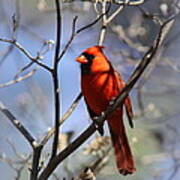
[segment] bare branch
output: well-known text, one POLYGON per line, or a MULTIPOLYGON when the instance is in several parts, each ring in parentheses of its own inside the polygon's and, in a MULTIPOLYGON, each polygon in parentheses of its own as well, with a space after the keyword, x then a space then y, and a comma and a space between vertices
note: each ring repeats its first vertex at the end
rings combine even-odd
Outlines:
POLYGON ((79 93, 79 94, 73 102, 69 109, 67 111, 60 120, 61 125, 72 113, 77 106, 79 102, 83 95, 81 94, 83 93, 79 93))
MULTIPOLYGON (((15 13, 12 17, 12 22, 13 26, 12 31, 12 35, 11 35, 13 40, 17 39, 16 38, 17 32, 18 26, 19 28, 20 15, 20 11, 19 0, 16 0, 15 4, 16 8, 16 15, 15 13)), ((4 54, 1 59, 0 64, 1 65, 6 59, 13 50, 14 49, 14 45, 13 44, 9 44, 11 45, 9 46, 4 54)))
POLYGON ((76 28, 76 24, 78 17, 76 16, 74 17, 72 25, 72 31, 71 36, 69 40, 62 51, 58 59, 61 60, 59 59, 63 59, 62 58, 68 49, 71 44, 73 40, 78 34, 87 29, 91 27, 97 23, 104 15, 108 13, 111 7, 111 4, 110 4, 105 12, 98 16, 97 18, 87 25, 83 26, 83 27, 78 29, 77 31, 76 28))
POLYGON ((132 0, 112 0, 112 2, 116 3, 114 4, 123 5, 136 6, 143 4, 144 2, 144 0, 130 1, 132 0))
MULTIPOLYGON (((77 106, 79 102, 82 97, 82 93, 79 93, 79 94, 73 102, 69 109, 67 111, 60 120, 59 122, 59 126, 63 124, 66 119, 70 116, 77 106)), ((45 145, 50 138, 54 134, 55 130, 55 128, 51 128, 48 132, 48 134, 44 137, 40 143, 41 145, 45 145)))
POLYGON ((14 144, 8 139, 7 140, 7 141, 10 145, 12 149, 15 154, 19 159, 20 160, 14 160, 6 156, 6 154, 0 154, 0 162, 3 162, 7 164, 15 171, 16 175, 17 176, 13 179, 17 180, 20 180, 22 174, 22 170, 28 165, 29 161, 31 158, 32 157, 31 154, 27 156, 24 156, 18 152, 14 144))
POLYGON ((85 168, 83 172, 79 175, 79 177, 72 179, 75 180, 96 180, 96 177, 92 169, 88 167, 86 168, 85 168))
POLYGON ((106 10, 106 1, 103 1, 102 4, 102 13, 104 14, 102 20, 103 21, 102 24, 100 35, 98 44, 101 45, 102 45, 105 37, 107 26, 107 22, 106 24, 107 20, 107 17, 105 13, 104 13, 106 10))
POLYGON ((58 56, 58 60, 62 59, 63 55, 65 54, 68 49, 76 34, 75 29, 76 31, 76 27, 74 26, 76 26, 76 22, 78 18, 78 16, 75 16, 73 20, 72 27, 72 31, 71 36, 69 40, 62 51, 59 57, 58 56))
POLYGON ((19 131, 25 138, 29 143, 31 146, 32 147, 34 148, 34 145, 36 141, 35 140, 31 134, 22 124, 18 119, 17 121, 17 119, 5 106, 1 101, 0 104, 0 110, 11 122, 19 131))
POLYGON ((27 64, 19 70, 18 71, 14 77, 14 79, 18 79, 18 78, 22 72, 23 72, 29 68, 35 63, 33 62, 31 62, 27 64))
POLYGON ((122 10, 124 6, 120 6, 117 8, 118 9, 113 12, 113 13, 106 21, 107 24, 111 22, 122 10))
POLYGON ((1 53, 0 66, 1 66, 6 59, 13 50, 14 47, 12 43, 9 47, 8 46, 6 50, 3 50, 5 51, 1 53))
POLYGON ((52 150, 51 159, 55 156, 56 156, 58 144, 59 131, 59 127, 60 111, 60 90, 59 86, 58 69, 59 59, 58 59, 60 51, 60 47, 61 33, 61 25, 62 27, 61 20, 61 9, 59 0, 55 0, 56 8, 56 13, 57 17, 56 21, 57 21, 56 27, 57 31, 56 38, 56 44, 54 60, 54 64, 52 74, 53 81, 54 95, 55 114, 55 118, 54 120, 55 126, 54 124, 55 130, 55 131, 53 143, 52 150))
POLYGON ((32 180, 36 180, 39 172, 40 171, 39 167, 39 163, 40 159, 43 146, 39 145, 37 145, 34 149, 33 153, 33 157, 32 166, 30 179, 32 180))
POLYGON ((122 5, 121 5, 116 9, 118 10, 115 10, 108 18, 107 16, 104 12, 106 11, 106 5, 107 1, 103 1, 102 3, 101 1, 102 8, 102 12, 104 15, 102 19, 102 25, 100 34, 98 44, 101 45, 102 45, 104 41, 107 28, 108 24, 123 10, 124 6, 122 5))
POLYGON ((18 151, 14 143, 8 138, 7 137, 7 142, 10 146, 12 150, 16 157, 18 157, 20 159, 24 159, 24 158, 18 151))
MULTIPOLYGON (((51 48, 54 43, 54 41, 50 40, 44 40, 43 44, 40 50, 40 51, 37 52, 37 56, 40 57, 41 57, 47 53, 51 48)), ((32 66, 32 65, 36 62, 32 61, 31 62, 27 64, 19 70, 18 71, 16 75, 15 74, 15 79, 19 77, 20 74, 32 66)))
POLYGON ((27 57, 33 62, 34 62, 40 66, 44 68, 50 72, 51 72, 51 68, 50 68, 41 62, 37 60, 39 60, 42 58, 38 56, 34 57, 32 57, 28 51, 19 43, 17 41, 8 39, 0 38, 0 41, 12 44, 16 47, 27 57))
MULTIPOLYGON (((133 1, 129 0, 83 0, 85 1, 89 1, 95 3, 102 3, 104 1, 111 3, 113 3, 119 5, 136 6, 137 6, 144 3, 145 0, 138 0, 134 1, 134 0, 133 1)), ((64 0, 65 3, 66 1, 69 2, 70 0, 64 0)), ((71 0, 72 1, 74 0, 71 0)))
POLYGON ((20 82, 31 77, 36 71, 38 69, 34 69, 25 75, 21 77, 19 77, 6 83, 2 84, 0 84, 0 88, 2 88, 15 84, 20 82))

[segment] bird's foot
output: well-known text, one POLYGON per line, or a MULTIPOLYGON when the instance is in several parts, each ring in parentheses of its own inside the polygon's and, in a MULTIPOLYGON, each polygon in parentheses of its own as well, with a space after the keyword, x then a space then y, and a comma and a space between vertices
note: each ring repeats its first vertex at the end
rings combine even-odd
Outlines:
POLYGON ((117 97, 115 96, 113 97, 112 98, 109 102, 109 105, 112 106, 114 104, 117 97))
POLYGON ((93 122, 96 128, 102 137, 104 134, 103 124, 105 123, 99 122, 99 117, 97 116, 93 118, 93 122))

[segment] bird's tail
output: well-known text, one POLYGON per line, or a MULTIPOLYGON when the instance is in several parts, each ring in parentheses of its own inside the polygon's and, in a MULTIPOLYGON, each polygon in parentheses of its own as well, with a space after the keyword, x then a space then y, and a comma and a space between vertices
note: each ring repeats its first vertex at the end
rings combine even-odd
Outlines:
POLYGON ((124 175, 131 174, 136 171, 136 170, 132 154, 128 141, 126 134, 125 128, 123 122, 123 118, 119 119, 119 116, 112 116, 108 121, 110 131, 111 135, 112 142, 114 149, 117 166, 119 173, 124 175))

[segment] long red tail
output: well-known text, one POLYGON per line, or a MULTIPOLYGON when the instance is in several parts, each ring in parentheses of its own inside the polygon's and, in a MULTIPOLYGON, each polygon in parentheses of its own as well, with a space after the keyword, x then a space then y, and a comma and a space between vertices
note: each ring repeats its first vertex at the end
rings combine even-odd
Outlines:
POLYGON ((120 114, 118 112, 118 117, 117 115, 113 115, 110 119, 109 117, 108 123, 111 135, 112 143, 114 148, 116 160, 118 171, 119 169, 120 174, 127 175, 127 174, 131 174, 136 171, 134 162, 130 147, 128 141, 126 134, 125 128, 123 122, 123 120, 120 114), (121 118, 121 119, 119 118, 120 116, 121 118))

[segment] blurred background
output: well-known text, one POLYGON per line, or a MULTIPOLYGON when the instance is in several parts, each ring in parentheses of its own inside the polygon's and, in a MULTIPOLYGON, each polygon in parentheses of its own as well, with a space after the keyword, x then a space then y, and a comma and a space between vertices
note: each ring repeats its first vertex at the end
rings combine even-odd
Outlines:
MULTIPOLYGON (((93 164, 102 154, 101 150, 108 152, 102 166, 97 170, 97 180, 114 180, 118 179, 141 180, 178 180, 180 176, 179 168, 180 164, 180 145, 179 141, 180 133, 179 126, 180 128, 180 85, 179 81, 180 75, 180 64, 179 60, 180 54, 180 16, 178 16, 175 21, 162 46, 153 60, 131 93, 135 114, 135 129, 130 129, 127 124, 127 128, 129 139, 137 164, 137 171, 134 175, 126 177, 120 176, 117 171, 114 160, 113 151, 109 145, 109 139, 105 137, 101 139, 98 134, 94 135, 75 152, 68 157, 56 170, 51 179, 62 179, 63 176, 67 179, 78 176, 83 169, 88 166, 93 164)), ((31 61, 20 51, 12 44, 0 41, 0 99, 7 107, 25 126, 37 139, 41 139, 53 125, 54 109, 53 101, 52 80, 50 74, 44 69, 34 64, 22 71, 31 61), (28 75, 28 77, 18 83, 12 80, 28 75)), ((127 80, 144 54, 152 44, 157 35, 159 26, 151 19, 145 17, 144 13, 158 16, 162 20, 166 20, 180 9, 180 5, 179 1, 165 0, 145 0, 145 3, 139 7, 135 6, 125 7, 113 20, 108 27, 103 45, 105 46, 105 53, 116 68, 122 75, 125 80, 127 80)), ((17 0, 0 0, 0 38, 9 39, 15 39, 35 58, 39 55, 44 63, 51 66, 54 55, 55 30, 56 28, 54 2, 47 0, 33 0, 29 1, 17 0)), ((24 138, 1 112, 0 114, 0 122, 1 126, 0 135, 0 172, 4 180, 19 179, 28 179, 28 172, 31 165, 31 148, 24 138)), ((83 50, 98 43, 101 27, 101 21, 77 35, 61 61, 59 69, 61 104, 61 116, 66 112, 80 91, 80 69, 78 64, 74 60, 83 50)), ((62 47, 64 47, 71 35, 73 18, 78 15, 77 25, 77 29, 90 23, 97 17, 97 13, 92 2, 86 1, 65 1, 61 3, 62 7, 62 47)), ((91 122, 82 99, 73 113, 65 122, 61 127, 62 139, 67 144, 80 134, 91 122)), ((51 148, 51 140, 46 146, 43 152, 42 163, 48 159, 51 148)), ((110 13, 112 13, 118 8, 117 4, 112 5, 110 13)), ((99 11, 101 7, 98 3, 96 7, 99 11)), ((64 148, 61 143, 59 148, 64 148)), ((106 134, 108 137, 108 130, 106 134)))

